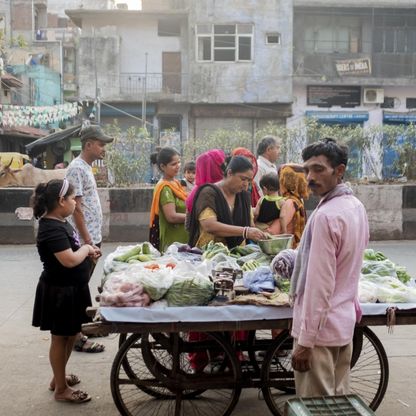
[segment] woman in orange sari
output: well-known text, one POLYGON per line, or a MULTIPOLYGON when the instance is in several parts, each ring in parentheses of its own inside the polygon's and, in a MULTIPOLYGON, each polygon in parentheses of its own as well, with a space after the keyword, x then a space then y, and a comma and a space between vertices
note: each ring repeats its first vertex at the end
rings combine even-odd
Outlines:
POLYGON ((157 163, 159 168, 162 173, 162 177, 156 185, 154 191, 150 214, 150 225, 149 240, 152 244, 156 248, 163 253, 173 242, 187 243, 189 237, 184 225, 185 221, 185 202, 187 195, 180 183, 175 177, 179 174, 181 164, 179 154, 174 148, 165 147, 160 150, 157 159, 157 163))
POLYGON ((292 164, 284 165, 279 169, 280 196, 285 197, 285 202, 282 207, 280 214, 280 216, 282 227, 282 233, 294 234, 293 244, 292 248, 296 248, 298 245, 306 224, 306 211, 304 205, 304 199, 308 199, 309 195, 309 188, 308 188, 305 174, 301 165, 292 164))

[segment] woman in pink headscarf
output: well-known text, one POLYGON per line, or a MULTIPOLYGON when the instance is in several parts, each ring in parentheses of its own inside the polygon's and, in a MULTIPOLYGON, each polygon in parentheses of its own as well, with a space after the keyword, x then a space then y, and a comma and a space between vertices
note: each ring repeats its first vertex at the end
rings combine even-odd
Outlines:
MULTIPOLYGON (((195 194, 198 188, 203 185, 209 183, 215 183, 221 181, 224 176, 223 166, 225 163, 225 154, 223 150, 217 149, 213 149, 198 156, 196 160, 196 168, 195 185, 193 189, 186 200, 187 213, 191 213, 195 194)), ((194 370, 202 370, 208 362, 208 356, 206 351, 199 351, 201 352, 189 353, 189 358, 191 366, 194 370)), ((188 336, 190 341, 203 341, 207 339, 207 334, 199 332, 191 331, 188 336)), ((186 226, 189 219, 189 215, 187 215, 186 226)))
POLYGON ((207 183, 216 183, 223 179, 224 173, 223 169, 225 161, 225 154, 223 150, 217 149, 213 149, 198 156, 196 160, 196 167, 195 186, 186 200, 186 208, 189 213, 192 211, 193 201, 196 192, 199 187, 207 183))
MULTIPOLYGON (((232 156, 243 156, 247 158, 251 163, 253 167, 254 176, 256 176, 258 169, 257 159, 254 154, 247 149, 243 147, 236 147, 231 153, 232 156)), ((259 191, 258 191, 256 182, 253 180, 250 184, 248 191, 250 192, 251 196, 251 203, 252 207, 256 207, 258 201, 260 197, 259 191)))

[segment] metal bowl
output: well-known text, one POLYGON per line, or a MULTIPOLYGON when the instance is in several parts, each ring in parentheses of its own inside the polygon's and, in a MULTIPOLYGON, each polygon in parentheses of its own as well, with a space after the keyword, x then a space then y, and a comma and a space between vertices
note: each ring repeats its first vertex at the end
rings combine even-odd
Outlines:
POLYGON ((280 235, 272 236, 272 238, 265 240, 259 240, 258 243, 259 246, 264 253, 270 255, 274 255, 278 254, 282 250, 291 248, 292 246, 293 234, 282 234, 280 235))

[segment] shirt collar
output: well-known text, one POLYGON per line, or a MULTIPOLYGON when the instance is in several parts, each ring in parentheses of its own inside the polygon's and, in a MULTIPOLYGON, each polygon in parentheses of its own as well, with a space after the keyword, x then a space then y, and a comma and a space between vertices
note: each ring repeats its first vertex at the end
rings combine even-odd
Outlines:
POLYGON ((276 166, 275 164, 271 162, 267 159, 261 155, 259 155, 259 159, 265 164, 269 167, 275 168, 276 166))

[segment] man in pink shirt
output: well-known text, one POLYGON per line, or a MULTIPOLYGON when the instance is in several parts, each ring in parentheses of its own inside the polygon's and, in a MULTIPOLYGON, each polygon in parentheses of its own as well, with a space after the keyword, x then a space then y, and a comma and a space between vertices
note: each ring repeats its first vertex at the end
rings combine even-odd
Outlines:
POLYGON ((308 145, 302 152, 308 184, 314 194, 320 196, 320 202, 309 219, 301 240, 292 278, 291 294, 294 305, 292 335, 294 339, 294 348, 292 356, 292 364, 295 371, 296 392, 299 397, 347 394, 349 387, 349 379, 353 332, 356 323, 362 317, 358 299, 358 285, 364 250, 368 244, 369 234, 368 222, 365 208, 359 200, 352 195, 352 190, 342 182, 348 159, 348 149, 338 144, 331 138, 308 145))

